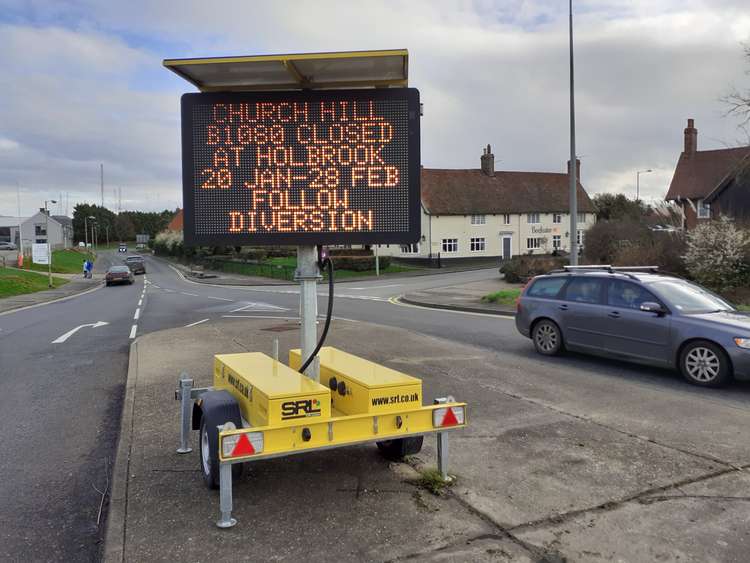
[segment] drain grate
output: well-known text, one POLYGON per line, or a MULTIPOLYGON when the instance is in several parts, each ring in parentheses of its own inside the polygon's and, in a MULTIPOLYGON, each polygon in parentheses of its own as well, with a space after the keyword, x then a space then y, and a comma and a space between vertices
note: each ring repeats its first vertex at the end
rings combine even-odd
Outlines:
POLYGON ((277 332, 282 332, 294 330, 298 330, 300 326, 296 325, 284 324, 286 325, 280 325, 269 327, 260 329, 264 331, 277 332))

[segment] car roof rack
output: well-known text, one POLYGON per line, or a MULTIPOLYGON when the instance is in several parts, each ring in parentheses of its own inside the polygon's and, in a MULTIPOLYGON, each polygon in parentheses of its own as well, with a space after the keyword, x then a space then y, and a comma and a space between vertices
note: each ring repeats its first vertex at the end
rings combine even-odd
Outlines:
POLYGON ((559 269, 550 271, 549 273, 562 273, 585 272, 595 272, 620 273, 632 279, 639 279, 632 272, 652 273, 656 273, 660 270, 658 266, 633 266, 617 267, 609 265, 582 265, 580 266, 566 265, 559 269))

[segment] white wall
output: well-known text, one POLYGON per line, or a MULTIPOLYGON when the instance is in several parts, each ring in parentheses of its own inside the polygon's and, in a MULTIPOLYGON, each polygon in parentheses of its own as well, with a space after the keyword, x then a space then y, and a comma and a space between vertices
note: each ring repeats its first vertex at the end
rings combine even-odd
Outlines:
MULTIPOLYGON (((36 235, 36 228, 37 225, 44 229, 45 224, 45 214, 42 212, 38 212, 21 224, 21 233, 24 249, 30 248, 30 245, 37 242, 47 242, 47 237, 43 235, 36 235)), ((64 248, 66 243, 63 226, 51 217, 48 217, 48 228, 47 233, 49 237, 49 243, 53 250, 64 248)))
MULTIPOLYGON (((485 215, 485 224, 471 224, 471 215, 441 216, 429 216, 423 210, 421 227, 422 233, 418 254, 402 253, 400 245, 380 245, 378 252, 382 255, 389 255, 397 257, 412 257, 427 258, 432 251, 433 257, 440 253, 442 258, 492 258, 501 256, 503 235, 510 235, 512 255, 525 254, 550 254, 553 250, 553 236, 557 235, 561 237, 561 250, 568 251, 570 247, 570 237, 565 234, 569 232, 570 219, 568 214, 561 214, 561 223, 554 223, 554 213, 539 213, 539 224, 529 224, 527 214, 510 214, 510 222, 506 225, 504 215, 485 215), (445 252, 442 245, 443 239, 458 239, 458 252, 445 252), (528 238, 546 238, 540 249, 529 251, 526 243, 528 238), (471 251, 471 238, 485 238, 485 251, 471 251)), ((594 224, 596 215, 587 213, 583 223, 579 221, 578 228, 584 232, 594 224)))

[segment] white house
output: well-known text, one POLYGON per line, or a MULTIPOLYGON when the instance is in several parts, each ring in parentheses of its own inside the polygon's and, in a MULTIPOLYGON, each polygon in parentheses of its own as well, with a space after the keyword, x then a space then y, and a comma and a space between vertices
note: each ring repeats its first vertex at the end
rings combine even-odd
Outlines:
POLYGON ((43 209, 30 217, 16 217, 0 216, 0 242, 10 242, 19 247, 22 241, 25 252, 30 252, 32 243, 46 243, 49 231, 49 241, 52 249, 68 248, 72 246, 73 238, 73 231, 72 220, 66 216, 53 215, 46 217, 43 209))
MULTIPOLYGON (((494 156, 489 145, 481 156, 481 169, 421 169, 421 203, 422 209, 420 242, 410 245, 379 245, 379 254, 403 258, 426 259, 440 255, 441 259, 509 258, 519 254, 548 254, 556 250, 568 251, 570 247, 569 178, 567 173, 494 171, 494 156)), ((578 226, 576 235, 580 244, 584 243, 586 230, 595 223, 595 209, 584 187, 578 182, 578 226)), ((580 161, 577 161, 578 178, 580 178, 580 161)))

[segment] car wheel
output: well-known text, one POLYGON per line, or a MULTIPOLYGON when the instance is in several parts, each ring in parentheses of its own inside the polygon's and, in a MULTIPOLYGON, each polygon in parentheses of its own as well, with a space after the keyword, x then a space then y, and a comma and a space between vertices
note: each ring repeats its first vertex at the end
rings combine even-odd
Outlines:
POLYGON ((727 383, 732 377, 730 364, 725 352, 720 346, 708 341, 695 341, 687 345, 682 351, 679 362, 679 367, 683 377, 693 384, 705 387, 718 387, 727 383))
POLYGON ((532 333, 532 337, 536 351, 542 355, 551 356, 559 354, 563 348, 562 334, 557 324, 550 320, 545 319, 538 322, 534 327, 532 333))
POLYGON ((106 282, 106 286, 108 287, 112 284, 110 282, 106 282))

